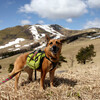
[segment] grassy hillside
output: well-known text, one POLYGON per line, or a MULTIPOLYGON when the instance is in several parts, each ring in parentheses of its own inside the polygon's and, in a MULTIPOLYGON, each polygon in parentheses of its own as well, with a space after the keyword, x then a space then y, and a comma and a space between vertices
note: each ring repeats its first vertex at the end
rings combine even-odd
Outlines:
POLYGON ((90 33, 91 36, 92 34, 93 33, 99 33, 100 32, 100 28, 93 28, 80 30, 72 30, 63 28, 59 31, 62 33, 66 36, 70 37, 71 36, 84 34, 87 35, 90 33))
MULTIPOLYGON (((49 85, 49 77, 48 73, 45 82, 45 90, 41 92, 40 90, 39 92, 39 85, 40 85, 39 81, 40 77, 40 73, 38 72, 37 78, 39 79, 30 83, 27 83, 27 74, 24 72, 23 71, 19 80, 19 88, 17 92, 18 93, 14 92, 14 79, 13 79, 6 83, 1 85, 0 90, 0 98, 5 99, 11 99, 24 100, 22 99, 29 100, 51 100, 100 100, 100 60, 100 39, 90 40, 87 39, 83 40, 79 39, 79 40, 72 42, 68 44, 64 43, 62 47, 62 54, 65 58, 66 56, 67 63, 62 63, 62 66, 56 70, 54 83, 55 87, 56 88, 51 89, 49 85), (86 64, 87 65, 78 64, 76 60, 75 56, 80 48, 83 47, 90 45, 90 44, 94 44, 95 49, 96 53, 96 57, 92 60, 94 61, 86 64)), ((0 80, 2 80, 6 78, 8 74, 7 71, 5 72, 8 68, 8 66, 9 64, 14 62, 14 61, 18 55, 15 56, 1 60, 0 59, 0 63, 3 67, 0 74, 0 80)), ((33 77, 34 79, 34 76, 33 77)))
POLYGON ((32 35, 28 29, 29 27, 29 25, 24 25, 26 26, 19 26, 3 29, 5 30, 0 30, 0 45, 7 43, 12 39, 20 38, 31 39, 32 39, 32 35))

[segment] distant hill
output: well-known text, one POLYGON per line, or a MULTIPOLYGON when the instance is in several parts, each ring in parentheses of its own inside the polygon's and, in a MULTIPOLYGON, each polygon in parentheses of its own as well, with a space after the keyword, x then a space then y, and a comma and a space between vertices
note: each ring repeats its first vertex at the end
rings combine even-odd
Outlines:
POLYGON ((17 26, 9 28, 3 29, 5 30, 0 30, 0 45, 2 45, 8 42, 12 39, 20 38, 31 39, 32 35, 28 28, 30 27, 30 25, 27 25, 23 26, 17 26))
POLYGON ((100 29, 98 28, 94 28, 82 30, 73 30, 67 29, 61 26, 56 24, 49 25, 45 25, 35 24, 37 25, 32 25, 18 26, 7 28, 3 30, 0 30, 0 52, 3 51, 7 51, 20 50, 22 48, 26 48, 31 45, 34 45, 32 44, 37 42, 41 43, 39 44, 44 46, 43 42, 44 44, 45 40, 44 42, 45 33, 46 34, 52 37, 53 38, 66 38, 64 39, 68 41, 68 43, 73 41, 82 37, 83 38, 87 38, 92 39, 99 38, 100 36, 100 29), (17 42, 15 41, 20 40, 17 42), (24 41, 19 41, 22 40, 24 41))

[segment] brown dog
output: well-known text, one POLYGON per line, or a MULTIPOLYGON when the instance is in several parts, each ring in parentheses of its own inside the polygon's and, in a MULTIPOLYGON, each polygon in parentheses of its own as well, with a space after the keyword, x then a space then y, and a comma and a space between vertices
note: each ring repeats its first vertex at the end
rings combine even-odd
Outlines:
MULTIPOLYGON (((41 68, 37 70, 41 72, 40 86, 40 90, 43 90, 44 84, 44 80, 47 72, 49 72, 50 76, 50 86, 53 87, 54 72, 55 72, 56 67, 55 67, 58 61, 59 61, 59 57, 61 52, 62 44, 60 39, 51 39, 50 41, 50 39, 47 35, 46 38, 48 42, 46 48, 44 49, 46 57, 44 57, 44 60, 43 60, 41 68)), ((21 71, 19 70, 22 70, 24 68, 24 70, 29 74, 29 75, 28 79, 31 80, 32 80, 33 69, 28 68, 30 67, 25 67, 25 69, 24 66, 26 65, 26 59, 29 54, 30 53, 23 53, 25 54, 21 54, 16 60, 14 64, 14 68, 12 72, 11 72, 9 76, 10 76, 19 71, 20 71, 15 77, 15 88, 17 91, 19 76, 20 78, 21 71)))

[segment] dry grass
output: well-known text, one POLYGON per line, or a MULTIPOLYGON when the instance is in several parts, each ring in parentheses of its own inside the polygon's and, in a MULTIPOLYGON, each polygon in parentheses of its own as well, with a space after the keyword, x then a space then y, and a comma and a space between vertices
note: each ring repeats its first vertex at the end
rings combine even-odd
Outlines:
MULTIPOLYGON (((19 88, 17 92, 14 91, 14 79, 11 80, 6 83, 1 85, 0 88, 0 100, 100 100, 100 66, 99 68, 100 62, 99 63, 100 53, 100 47, 99 42, 100 44, 100 39, 96 40, 92 40, 90 41, 88 40, 84 42, 82 41, 77 41, 67 45, 65 43, 63 46, 62 53, 67 59, 68 63, 62 63, 62 67, 61 67, 56 70, 54 83, 55 87, 54 89, 50 88, 48 74, 45 81, 45 90, 41 92, 39 89, 39 81, 40 75, 38 71, 38 80, 30 83, 27 83, 27 74, 24 72, 23 71, 19 81, 19 88), (97 56, 94 58, 94 62, 89 63, 85 65, 83 65, 77 64, 75 57, 76 54, 79 49, 83 46, 83 47, 90 44, 94 44, 95 46, 95 51, 97 52, 97 56), (72 62, 73 60, 73 66, 71 66, 72 62)), ((0 75, 0 80, 2 80, 6 78, 8 76, 1 76, 1 72, 0 75)))
MULTIPOLYGON (((40 90, 39 92, 39 78, 38 76, 38 80, 30 83, 27 83, 27 78, 26 80, 27 75, 26 73, 22 73, 22 74, 19 81, 19 88, 17 92, 14 91, 14 79, 13 79, 6 83, 1 85, 0 90, 0 97, 4 100, 24 100, 22 99, 29 100, 68 100, 100 100, 100 77, 99 79, 100 73, 100 68, 99 68, 94 64, 89 64, 87 65, 75 68, 63 69, 61 68, 57 69, 55 76, 56 76, 54 82, 55 87, 54 89, 50 88, 49 83, 49 81, 48 74, 45 81, 45 90, 41 92, 40 90)), ((1 77, 0 80, 2 80, 6 77, 1 77)))

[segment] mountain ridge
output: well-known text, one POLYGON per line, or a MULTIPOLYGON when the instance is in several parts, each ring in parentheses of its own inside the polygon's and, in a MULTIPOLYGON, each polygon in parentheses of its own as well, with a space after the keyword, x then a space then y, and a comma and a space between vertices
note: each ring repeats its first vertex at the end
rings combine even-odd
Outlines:
POLYGON ((36 24, 34 25, 28 25, 22 26, 18 26, 7 28, 3 30, 0 30, 0 51, 6 47, 8 51, 13 50, 17 50, 22 48, 22 47, 24 48, 34 44, 34 43, 39 42, 41 46, 42 45, 45 45, 42 43, 46 42, 44 40, 45 34, 49 35, 50 37, 59 38, 65 38, 65 40, 68 40, 68 43, 73 41, 81 37, 88 38, 93 38, 91 39, 100 38, 100 29, 98 28, 93 28, 81 30, 73 30, 67 29, 59 25, 55 24, 49 25, 44 25, 36 24), (23 39, 25 40, 23 41, 18 41, 18 43, 15 43, 14 42, 18 39, 18 40, 23 39), (13 43, 15 44, 13 46, 13 43), (8 45, 9 47, 9 48, 7 47, 8 45))

